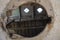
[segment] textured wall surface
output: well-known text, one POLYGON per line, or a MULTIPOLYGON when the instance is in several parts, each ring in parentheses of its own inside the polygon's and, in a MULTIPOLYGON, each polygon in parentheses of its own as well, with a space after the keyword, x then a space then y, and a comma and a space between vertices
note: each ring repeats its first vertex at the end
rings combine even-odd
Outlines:
MULTIPOLYGON (((47 37, 44 38, 44 40, 60 40, 60 0, 50 0, 52 4, 55 16, 55 19, 54 26, 48 34, 47 37)), ((4 12, 3 11, 10 0, 0 0, 0 14, 4 12)), ((7 36, 4 34, 7 34, 3 31, 2 30, 0 26, 0 40, 6 40, 7 36)), ((7 38, 7 40, 8 40, 8 39, 7 38)))
POLYGON ((60 0, 51 0, 51 4, 52 3, 55 16, 55 21, 54 26, 50 32, 44 40, 46 39, 47 40, 60 40, 60 0))

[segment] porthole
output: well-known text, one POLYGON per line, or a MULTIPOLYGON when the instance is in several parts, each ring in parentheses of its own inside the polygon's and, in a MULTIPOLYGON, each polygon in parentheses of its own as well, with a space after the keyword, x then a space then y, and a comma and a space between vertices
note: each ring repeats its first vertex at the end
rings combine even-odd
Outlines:
MULTIPOLYGON (((15 21, 7 24, 7 29, 14 30, 16 34, 17 34, 24 37, 34 37, 41 33, 41 31, 42 33, 45 28, 47 24, 51 23, 51 17, 49 17, 46 10, 42 5, 35 3, 29 3, 21 5, 20 5, 18 9, 19 11, 19 17, 18 15, 19 19, 18 20, 20 21, 15 21), (15 24, 15 26, 10 26, 14 24, 15 24)), ((17 20, 17 19, 18 18, 14 19, 17 20)), ((13 12, 13 11, 12 10, 12 12, 13 12)), ((12 14, 12 16, 13 16, 13 15, 12 14)))

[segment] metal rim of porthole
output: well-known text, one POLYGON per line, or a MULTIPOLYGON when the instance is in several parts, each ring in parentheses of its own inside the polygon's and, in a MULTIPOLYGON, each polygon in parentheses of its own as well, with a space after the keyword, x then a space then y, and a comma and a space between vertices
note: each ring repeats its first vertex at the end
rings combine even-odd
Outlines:
MULTIPOLYGON (((51 26, 53 24, 50 25, 49 23, 48 25, 47 24, 48 30, 49 32, 49 27, 48 26, 51 26)), ((44 31, 40 34, 41 35, 44 31)), ((16 9, 15 7, 14 11, 16 9)), ((40 8, 39 7, 39 9, 40 9, 40 8)))

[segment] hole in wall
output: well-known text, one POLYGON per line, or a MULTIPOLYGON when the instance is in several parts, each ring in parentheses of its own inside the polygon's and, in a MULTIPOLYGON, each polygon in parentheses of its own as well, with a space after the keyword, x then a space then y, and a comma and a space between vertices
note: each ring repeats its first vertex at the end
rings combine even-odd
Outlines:
POLYGON ((52 21, 51 17, 49 17, 46 10, 42 5, 35 3, 26 3, 28 4, 24 4, 20 6, 19 7, 19 8, 13 11, 12 12, 12 16, 9 17, 14 19, 13 20, 9 22, 8 20, 7 29, 9 29, 15 31, 15 34, 22 35, 20 36, 27 37, 34 37, 41 33, 42 32, 43 32, 47 24, 51 23, 51 19, 52 21), (24 12, 24 10, 25 10, 25 11, 24 12))

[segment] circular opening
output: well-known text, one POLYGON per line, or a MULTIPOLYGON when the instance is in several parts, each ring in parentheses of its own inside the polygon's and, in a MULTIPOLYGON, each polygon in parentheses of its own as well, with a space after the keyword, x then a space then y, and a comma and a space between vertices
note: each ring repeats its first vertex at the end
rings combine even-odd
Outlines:
POLYGON ((15 16, 13 17, 13 15, 12 15, 13 19, 15 19, 15 20, 19 20, 19 21, 14 21, 14 22, 12 21, 12 22, 10 22, 7 24, 7 29, 14 30, 16 34, 18 34, 24 37, 34 37, 36 36, 45 30, 43 31, 48 23, 51 23, 51 17, 48 16, 47 12, 45 9, 42 5, 36 3, 27 3, 20 6, 19 5, 18 12, 15 10, 14 12, 12 11, 12 14, 17 15, 17 16, 15 16), (15 14, 15 12, 17 13, 15 14), (11 26, 12 24, 13 26, 11 26), (14 25, 14 24, 16 24, 14 25), (18 15, 17 14, 18 14, 18 15))

